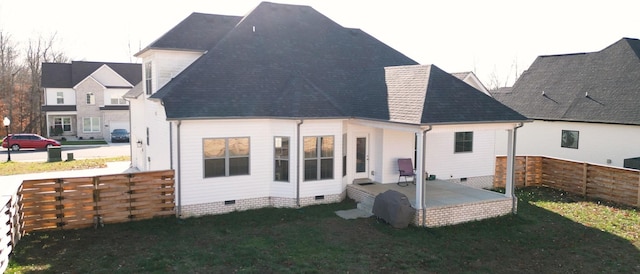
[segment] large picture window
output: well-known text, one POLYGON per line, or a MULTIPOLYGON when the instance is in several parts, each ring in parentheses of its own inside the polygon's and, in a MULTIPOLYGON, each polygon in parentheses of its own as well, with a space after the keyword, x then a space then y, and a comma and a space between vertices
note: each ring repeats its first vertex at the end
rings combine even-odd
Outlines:
POLYGON ((276 181, 289 182, 289 160, 290 146, 289 137, 275 137, 274 142, 274 180, 276 181))
POLYGON ((328 179, 333 179, 334 173, 333 167, 334 159, 334 136, 320 136, 318 137, 304 137, 304 180, 308 181, 328 179))
POLYGON ((472 152, 473 150, 473 132, 455 132, 455 146, 454 151, 455 153, 468 152, 472 152))
POLYGON ((561 143, 561 147, 567 148, 578 149, 579 135, 579 131, 567 130, 562 130, 561 143))
POLYGON ((237 138, 209 138, 203 140, 204 170, 204 178, 243 175, 249 175, 250 145, 248 137, 239 137, 237 138))
POLYGON ((100 132, 100 118, 98 117, 85 117, 87 118, 83 118, 83 132, 88 133, 96 132, 100 132))

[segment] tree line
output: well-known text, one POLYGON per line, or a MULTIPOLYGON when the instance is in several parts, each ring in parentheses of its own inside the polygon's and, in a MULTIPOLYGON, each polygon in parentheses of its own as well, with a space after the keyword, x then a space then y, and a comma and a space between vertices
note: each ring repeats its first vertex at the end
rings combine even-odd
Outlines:
MULTIPOLYGON (((9 33, 0 30, 0 120, 7 116, 10 120, 10 132, 15 133, 24 132, 41 134, 46 133, 46 118, 41 110, 44 96, 41 87, 41 64, 47 62, 68 62, 69 58, 62 52, 55 48, 57 40, 55 34, 45 37, 41 36, 29 40, 24 44, 17 43, 9 33)), ((4 128, 0 135, 4 137, 4 128)))

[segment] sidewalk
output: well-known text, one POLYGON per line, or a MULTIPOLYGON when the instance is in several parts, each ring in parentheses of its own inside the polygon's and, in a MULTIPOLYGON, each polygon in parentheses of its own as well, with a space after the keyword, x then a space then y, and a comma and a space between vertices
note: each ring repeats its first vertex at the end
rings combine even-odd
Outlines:
POLYGON ((58 178, 83 177, 88 177, 102 175, 135 172, 130 170, 130 161, 124 162, 107 162, 107 168, 102 168, 79 170, 60 171, 40 173, 0 176, 0 196, 11 195, 15 195, 23 180, 37 179, 58 178))

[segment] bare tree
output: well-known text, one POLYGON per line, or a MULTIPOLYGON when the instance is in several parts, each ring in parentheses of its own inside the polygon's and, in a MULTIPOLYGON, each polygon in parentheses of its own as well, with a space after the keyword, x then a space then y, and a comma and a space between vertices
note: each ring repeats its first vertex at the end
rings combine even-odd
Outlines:
POLYGON ((513 72, 515 77, 513 80, 514 82, 519 76, 517 56, 512 63, 510 67, 508 72, 501 77, 497 70, 495 65, 493 70, 489 76, 489 82, 487 86, 488 90, 494 91, 512 84, 510 77, 513 72))
POLYGON ((25 107, 26 114, 24 117, 25 126, 24 131, 46 133, 46 119, 40 110, 43 100, 43 96, 41 88, 41 79, 42 73, 41 69, 42 63, 49 62, 67 62, 68 58, 64 53, 55 49, 56 39, 56 33, 47 38, 40 36, 36 39, 30 39, 25 53, 25 66, 29 76, 26 91, 29 94, 24 98, 28 100, 28 107, 25 107))
MULTIPOLYGON (((13 120, 13 110, 12 106, 14 89, 15 89, 15 78, 20 70, 20 68, 17 62, 18 55, 17 46, 12 40, 9 34, 0 30, 0 113, 2 117, 6 116, 13 120)), ((14 127, 13 122, 10 126, 14 127)))

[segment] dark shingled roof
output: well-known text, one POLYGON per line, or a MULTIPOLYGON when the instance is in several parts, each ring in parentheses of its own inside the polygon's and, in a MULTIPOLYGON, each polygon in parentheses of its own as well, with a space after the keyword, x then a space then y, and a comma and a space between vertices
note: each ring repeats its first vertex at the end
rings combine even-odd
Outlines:
POLYGON ((81 61, 73 61, 71 64, 67 63, 42 63, 42 70, 41 85, 45 88, 72 88, 91 74, 104 65, 108 66, 130 83, 132 86, 140 82, 142 78, 142 69, 140 64, 126 63, 89 62, 81 61))
POLYGON ((429 82, 419 90, 407 90, 400 84, 400 89, 387 90, 389 82, 398 82, 386 71, 391 67, 410 65, 406 70, 423 69, 416 62, 359 29, 344 28, 308 6, 286 5, 263 2, 245 17, 205 54, 150 97, 162 100, 168 119, 234 118, 249 117, 314 118, 355 117, 388 121, 396 116, 395 112, 403 110, 407 106, 391 107, 390 101, 401 92, 423 93, 422 101, 400 100, 400 104, 412 104, 414 119, 396 121, 416 124, 425 123, 441 123, 521 121, 525 118, 451 75, 433 66, 427 66, 432 72, 407 80, 429 82), (448 102, 430 102, 430 98, 437 100, 455 100, 448 102))
POLYGON ((598 52, 545 56, 539 56, 515 83, 510 92, 497 92, 492 94, 495 98, 526 116, 533 119, 548 120, 590 122, 640 125, 640 108, 638 104, 640 100, 640 41, 632 38, 624 38, 598 52))
POLYGON ((238 16, 212 15, 213 14, 192 13, 192 14, 147 47, 135 55, 135 57, 150 49, 178 49, 185 50, 206 51, 214 46, 232 29, 239 23, 242 17, 238 16))

